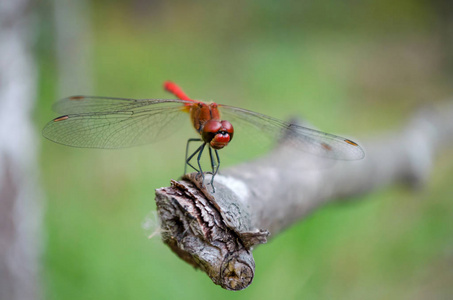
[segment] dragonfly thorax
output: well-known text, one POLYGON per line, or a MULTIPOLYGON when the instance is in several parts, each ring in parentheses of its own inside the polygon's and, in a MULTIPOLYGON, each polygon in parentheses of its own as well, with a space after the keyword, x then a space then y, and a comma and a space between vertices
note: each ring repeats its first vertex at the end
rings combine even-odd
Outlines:
POLYGON ((201 134, 203 141, 207 143, 213 148, 217 150, 224 148, 231 141, 233 137, 234 131, 233 127, 231 123, 227 121, 209 120, 204 125, 202 129, 201 134))

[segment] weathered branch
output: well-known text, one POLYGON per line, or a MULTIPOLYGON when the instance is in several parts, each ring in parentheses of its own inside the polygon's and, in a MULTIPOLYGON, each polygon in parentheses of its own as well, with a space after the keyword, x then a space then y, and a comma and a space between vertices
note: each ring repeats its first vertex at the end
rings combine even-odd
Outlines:
MULTIPOLYGON (((216 194, 210 194, 205 188, 201 188, 200 178, 194 173, 184 176, 180 182, 172 181, 172 187, 157 189, 156 194, 157 210, 162 222, 162 239, 180 257, 195 267, 203 270, 216 283, 227 289, 238 290, 245 288, 251 283, 254 275, 254 262, 251 252, 253 246, 265 242, 269 232, 274 235, 304 217, 310 212, 325 203, 365 193, 395 183, 405 183, 415 187, 421 184, 428 178, 434 154, 453 142, 453 105, 449 104, 438 111, 424 110, 415 116, 403 130, 365 141, 361 145, 366 149, 366 158, 360 161, 338 161, 330 165, 324 160, 309 155, 293 154, 291 147, 286 147, 284 141, 280 147, 268 155, 257 160, 223 170, 221 175, 217 175, 215 180, 216 194)), ((210 178, 207 174, 204 182, 209 182, 210 178)))

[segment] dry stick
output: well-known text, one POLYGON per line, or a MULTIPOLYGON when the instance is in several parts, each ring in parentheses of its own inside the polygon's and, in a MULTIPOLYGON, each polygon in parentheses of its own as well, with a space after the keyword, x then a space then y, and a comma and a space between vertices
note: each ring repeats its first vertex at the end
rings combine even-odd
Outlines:
MULTIPOLYGON (((253 280, 255 267, 251 250, 254 245, 266 242, 269 232, 275 235, 287 227, 305 217, 308 213, 326 203, 371 191, 374 189, 401 182, 414 186, 418 186, 425 182, 429 175, 434 154, 453 141, 453 105, 447 104, 438 112, 424 110, 416 115, 404 130, 378 137, 362 143, 366 153, 365 159, 358 161, 339 161, 330 166, 326 166, 326 161, 302 153, 294 154, 284 140, 276 150, 260 159, 223 170, 221 175, 217 175, 215 182, 216 194, 210 194, 200 183, 200 178, 194 173, 184 176, 180 182, 173 181, 171 186, 156 190, 157 210, 162 222, 162 239, 178 256, 193 266, 206 272, 213 282, 228 290, 240 290, 246 288, 253 280)), ((210 181, 210 176, 206 175, 205 183, 210 181)))

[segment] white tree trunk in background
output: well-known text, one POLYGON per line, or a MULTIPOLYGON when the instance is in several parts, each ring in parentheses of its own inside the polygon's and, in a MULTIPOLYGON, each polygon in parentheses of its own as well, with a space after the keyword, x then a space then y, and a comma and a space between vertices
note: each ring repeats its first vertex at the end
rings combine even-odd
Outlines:
POLYGON ((31 49, 31 41, 34 34, 34 24, 31 12, 32 0, 0 0, 0 7, 0 299, 10 300, 19 299, 23 300, 40 298, 40 284, 38 278, 41 234, 42 212, 41 194, 37 182, 37 138, 38 134, 34 129, 31 119, 31 115, 36 95, 36 71, 31 49))

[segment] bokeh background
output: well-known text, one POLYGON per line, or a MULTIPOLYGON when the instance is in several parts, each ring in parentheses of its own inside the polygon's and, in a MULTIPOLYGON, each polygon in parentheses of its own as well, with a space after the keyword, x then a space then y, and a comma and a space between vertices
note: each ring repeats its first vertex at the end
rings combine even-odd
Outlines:
MULTIPOLYGON (((213 284, 207 276, 184 263, 156 238, 149 240, 142 224, 149 212, 155 209, 154 190, 181 176, 186 135, 172 137, 164 142, 144 147, 114 151, 71 148, 55 144, 39 136, 41 128, 56 115, 50 107, 60 97, 79 94, 135 98, 172 98, 162 90, 162 83, 168 78, 180 84, 192 97, 242 107, 284 119, 297 114, 324 131, 355 137, 358 141, 401 128, 419 107, 451 99, 452 51, 452 19, 448 1, 401 0, 365 1, 144 1, 61 1, 37 2, 32 7, 35 20, 33 52, 38 72, 38 86, 33 119, 39 143, 39 181, 43 188, 43 246, 41 281, 45 299, 378 299, 443 299, 452 294, 453 278, 453 173, 451 153, 438 157, 427 185, 415 191, 397 185, 355 199, 347 204, 327 206, 255 250, 256 276, 251 286, 240 292, 226 291, 213 284)), ((227 159, 226 165, 241 162, 243 157, 227 159)))

